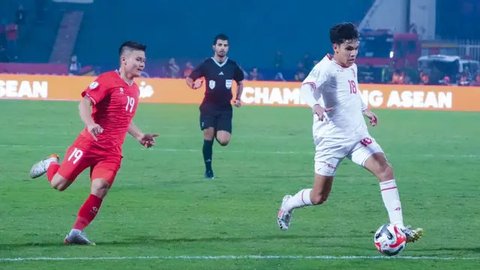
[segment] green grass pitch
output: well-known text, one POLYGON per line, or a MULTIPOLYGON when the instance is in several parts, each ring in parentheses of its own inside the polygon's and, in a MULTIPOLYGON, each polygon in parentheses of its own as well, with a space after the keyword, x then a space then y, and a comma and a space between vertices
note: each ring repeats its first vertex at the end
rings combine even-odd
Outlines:
POLYGON ((63 154, 82 128, 76 102, 42 102, 1 100, 0 108, 0 269, 301 269, 479 269, 480 261, 480 113, 378 110, 379 126, 369 130, 382 146, 394 166, 403 206, 405 223, 425 228, 425 236, 417 243, 409 244, 401 255, 390 260, 375 251, 372 239, 374 230, 387 221, 376 178, 346 159, 340 166, 330 198, 324 205, 295 210, 290 231, 280 231, 276 224, 276 212, 283 196, 311 186, 313 177, 313 147, 311 135, 311 114, 308 108, 290 108, 246 106, 234 111, 234 129, 231 144, 225 148, 214 144, 214 167, 217 178, 212 181, 203 180, 202 137, 198 122, 198 108, 194 105, 141 104, 134 122, 146 132, 160 133, 155 149, 144 149, 130 137, 126 139, 122 168, 96 219, 85 231, 97 246, 64 246, 62 242, 74 220, 78 209, 89 193, 88 173, 83 173, 67 191, 59 192, 50 188, 45 178, 33 181, 28 179, 28 171, 34 162, 53 152, 63 154))

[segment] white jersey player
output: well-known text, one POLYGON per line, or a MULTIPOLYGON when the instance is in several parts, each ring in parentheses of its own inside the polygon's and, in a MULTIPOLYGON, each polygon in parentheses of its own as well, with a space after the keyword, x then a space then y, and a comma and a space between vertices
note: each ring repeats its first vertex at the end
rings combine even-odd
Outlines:
POLYGON ((284 197, 276 219, 280 229, 285 230, 289 228, 293 210, 301 207, 321 204, 326 201, 330 192, 337 167, 342 160, 347 157, 357 164, 364 167, 378 178, 383 201, 389 215, 390 223, 397 225, 406 235, 408 242, 413 242, 419 239, 423 232, 422 228, 412 229, 404 225, 401 205, 398 191, 392 168, 388 162, 382 149, 369 134, 365 123, 364 116, 368 118, 373 127, 377 124, 377 116, 367 108, 359 93, 355 60, 359 49, 358 31, 352 23, 344 23, 333 26, 330 30, 330 39, 333 45, 334 56, 327 55, 313 68, 302 84, 301 91, 302 97, 314 112, 313 129, 313 136, 315 147, 315 178, 313 188, 301 190, 293 196, 288 195, 284 197))
MULTIPOLYGON (((302 96, 312 108, 316 106, 323 108, 329 108, 319 117, 315 113, 313 121, 313 136, 316 147, 315 164, 315 172, 321 175, 334 176, 336 168, 343 158, 348 157, 361 166, 371 154, 383 152, 380 146, 370 137, 362 112, 370 118, 372 125, 376 125, 377 121, 375 114, 368 110, 358 90, 357 73, 356 65, 346 66, 339 63, 330 55, 326 55, 313 69, 303 82, 302 91, 302 96)), ((358 47, 358 41, 354 41, 352 48, 358 47)))

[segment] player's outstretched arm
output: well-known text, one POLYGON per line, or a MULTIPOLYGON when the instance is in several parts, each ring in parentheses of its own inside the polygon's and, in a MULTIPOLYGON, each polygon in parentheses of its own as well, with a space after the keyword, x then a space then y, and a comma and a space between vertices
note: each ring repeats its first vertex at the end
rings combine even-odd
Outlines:
POLYGON ((91 134, 95 141, 96 139, 97 141, 97 136, 103 132, 103 128, 99 125, 95 123, 91 115, 92 113, 92 107, 93 105, 91 99, 86 96, 80 101, 79 106, 79 111, 80 117, 84 123, 87 128, 88 132, 91 134))
POLYGON ((374 113, 368 109, 364 109, 366 110, 363 110, 364 117, 365 115, 369 120, 369 121, 372 126, 376 126, 378 122, 378 118, 375 113, 374 113))
POLYGON ((148 134, 150 133, 144 134, 132 121, 128 129, 128 133, 136 139, 142 145, 147 148, 149 148, 155 145, 155 138, 159 136, 158 134, 148 134))

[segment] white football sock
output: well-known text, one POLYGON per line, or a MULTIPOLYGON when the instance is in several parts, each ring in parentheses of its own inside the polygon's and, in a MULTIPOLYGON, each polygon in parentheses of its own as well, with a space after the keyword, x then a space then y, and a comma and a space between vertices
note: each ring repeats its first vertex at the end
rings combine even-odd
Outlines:
POLYGON ((400 199, 395 179, 385 181, 379 183, 382 197, 385 207, 388 212, 390 223, 404 227, 403 221, 403 217, 400 199))
POLYGON ((296 208, 313 205, 310 198, 310 194, 312 189, 304 189, 302 190, 301 190, 288 200, 283 206, 283 210, 288 211, 290 211, 296 208))

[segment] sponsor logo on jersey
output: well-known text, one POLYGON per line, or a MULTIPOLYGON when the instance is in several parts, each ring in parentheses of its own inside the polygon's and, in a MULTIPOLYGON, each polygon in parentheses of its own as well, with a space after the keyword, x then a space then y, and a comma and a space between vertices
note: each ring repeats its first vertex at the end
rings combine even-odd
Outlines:
POLYGON ((226 80, 225 83, 226 88, 229 89, 232 87, 232 80, 226 80))
POLYGON ((99 85, 100 84, 96 81, 92 82, 89 86, 89 87, 91 90, 96 89, 99 85))
POLYGON ((213 80, 209 80, 209 87, 210 89, 214 89, 216 85, 216 82, 213 80))

